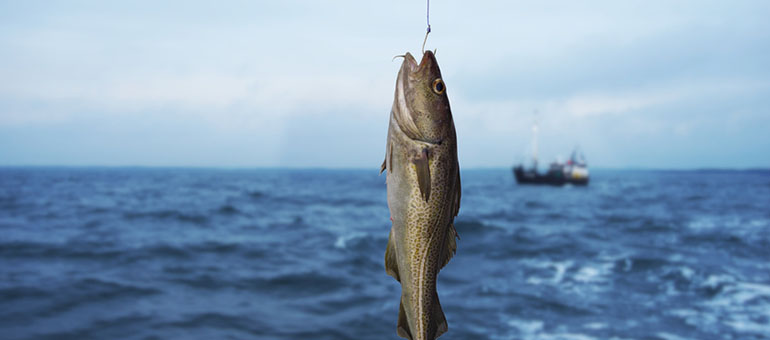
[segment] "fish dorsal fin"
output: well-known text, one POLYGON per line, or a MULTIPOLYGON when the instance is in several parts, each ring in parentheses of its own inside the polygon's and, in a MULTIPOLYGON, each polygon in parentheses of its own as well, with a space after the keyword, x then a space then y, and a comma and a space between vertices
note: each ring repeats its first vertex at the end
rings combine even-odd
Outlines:
POLYGON ((385 254, 385 265, 386 273, 388 274, 400 282, 400 279, 398 267, 396 255, 395 244, 393 230, 391 229, 385 254))
MULTIPOLYGON (((445 235, 445 249, 441 263, 441 269, 449 262, 456 252, 457 246, 456 240, 460 238, 455 228, 453 222, 450 222, 445 235)), ((453 204, 454 212, 453 220, 459 212, 461 193, 461 184, 460 180, 459 167, 456 179, 453 204)))
POLYGON ((456 238, 458 238, 456 230, 453 224, 451 221, 445 235, 444 253, 443 251, 441 261, 438 262, 441 263, 440 269, 442 268, 449 262, 456 252, 457 247, 456 238))
POLYGON ((415 166, 417 178, 419 189, 423 199, 427 202, 429 201, 431 188, 431 180, 429 156, 427 149, 422 149, 417 157, 414 158, 413 162, 415 166))
POLYGON ((455 186, 455 199, 454 203, 455 205, 454 216, 456 217, 459 213, 461 197, 461 183, 459 169, 459 164, 458 162, 457 169, 458 169, 455 186))
POLYGON ((407 340, 412 340, 412 336, 411 331, 409 326, 404 308, 403 297, 402 297, 399 308, 399 312, 397 330, 397 335, 404 338, 409 339, 407 340))

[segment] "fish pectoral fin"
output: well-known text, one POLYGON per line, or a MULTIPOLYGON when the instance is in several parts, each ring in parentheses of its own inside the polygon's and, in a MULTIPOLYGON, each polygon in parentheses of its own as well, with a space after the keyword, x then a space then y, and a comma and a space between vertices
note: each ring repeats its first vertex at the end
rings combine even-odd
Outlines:
POLYGON ((388 274, 400 282, 399 272, 398 267, 397 260, 396 256, 395 243, 393 236, 393 230, 391 229, 386 250, 385 255, 385 265, 386 273, 388 274))
POLYGON ((417 157, 412 161, 415 165, 418 184, 423 199, 428 203, 430 195, 431 187, 431 178, 429 160, 429 155, 427 149, 423 149, 417 157))
POLYGON ((441 269, 449 262, 456 252, 457 245, 456 240, 458 237, 456 230, 453 224, 454 223, 450 223, 445 235, 445 239, 444 252, 442 256, 441 265, 441 269))
POLYGON ((392 165, 391 167, 392 159, 392 152, 393 154, 392 146, 390 143, 390 138, 388 138, 388 142, 386 146, 386 153, 385 158, 382 163, 380 169, 380 175, 386 169, 388 169, 392 174, 392 165))
POLYGON ((399 308, 399 312, 397 330, 397 335, 403 338, 407 339, 412 340, 411 330, 410 330, 406 316, 405 309, 404 311, 403 297, 402 297, 399 308))
POLYGON ((388 159, 384 159, 381 165, 379 173, 381 176, 382 172, 386 169, 386 160, 388 159))
POLYGON ((433 308, 432 314, 433 313, 431 321, 434 325, 434 327, 429 327, 429 329, 435 329, 435 333, 429 339, 436 339, 448 330, 448 326, 447 321, 441 307, 438 297, 437 293, 434 292, 433 308))
MULTIPOLYGON (((382 172, 386 169, 390 170, 390 159, 390 155, 393 151, 393 146, 390 145, 390 137, 388 137, 388 142, 386 146, 385 144, 385 159, 382 160, 382 165, 380 165, 380 175, 382 175, 382 172)), ((392 170, 389 172, 393 172, 392 170)))

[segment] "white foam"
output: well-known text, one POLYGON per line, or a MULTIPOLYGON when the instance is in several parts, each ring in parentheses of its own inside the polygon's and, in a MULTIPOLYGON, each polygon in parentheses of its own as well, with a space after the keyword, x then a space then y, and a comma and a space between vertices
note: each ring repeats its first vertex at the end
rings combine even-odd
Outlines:
POLYGON ((663 332, 659 332, 655 334, 657 335, 657 336, 666 340, 688 340, 690 339, 682 337, 669 333, 663 332))
POLYGON ((537 320, 531 320, 511 319, 506 323, 510 326, 515 328, 523 334, 528 335, 535 335, 543 330, 544 322, 537 320))
POLYGON ((737 216, 702 216, 692 220, 687 225, 689 229, 699 232, 710 232, 719 229, 727 230, 729 233, 741 235, 754 231, 762 231, 762 229, 770 224, 770 220, 766 219, 748 219, 737 216))
POLYGON ((751 300, 763 297, 770 299, 770 286, 762 284, 741 282, 726 288, 723 292, 723 294, 731 295, 730 301, 740 305, 744 305, 751 300))
POLYGON ((671 262, 680 262, 684 259, 683 255, 678 253, 674 253, 668 257, 668 261, 671 262))
POLYGON ((711 314, 705 313, 691 309, 676 309, 668 312, 669 315, 675 316, 681 318, 687 324, 694 327, 703 329, 704 328, 712 327, 717 324, 718 321, 715 315, 711 314))
POLYGON ((770 285, 757 283, 732 281, 730 277, 718 276, 710 277, 704 282, 704 286, 714 287, 722 285, 723 287, 719 294, 712 299, 701 304, 708 309, 704 315, 687 317, 687 321, 695 324, 706 325, 717 320, 727 326, 740 333, 770 334, 770 324, 766 321, 770 319, 770 285))
POLYGON ((545 283, 553 284, 555 285, 562 282, 567 271, 573 265, 572 261, 553 262, 547 261, 525 260, 520 263, 522 263, 530 267, 541 269, 549 269, 554 271, 553 276, 549 278, 543 277, 531 276, 527 278, 527 283, 535 285, 539 285, 545 283))
POLYGON ((606 262, 592 266, 587 266, 583 267, 575 274, 574 279, 579 282, 584 283, 592 283, 603 282, 607 276, 609 276, 611 272, 614 267, 614 263, 610 262, 606 262))
POLYGON ((710 217, 700 217, 700 218, 693 220, 688 223, 688 228, 699 231, 705 231, 714 229, 716 226, 715 219, 710 217))
POLYGON ((540 285, 547 281, 534 276, 530 276, 532 277, 527 278, 526 282, 531 285, 540 285))
POLYGON ((593 323, 588 323, 582 326, 585 327, 583 328, 594 330, 599 330, 608 328, 606 323, 596 322, 591 322, 593 323))
POLYGON ((555 333, 553 334, 540 334, 536 339, 555 340, 593 340, 597 338, 591 336, 583 334, 575 333, 555 333))
POLYGON ((516 329, 519 333, 519 335, 513 338, 520 339, 561 340, 595 340, 594 337, 584 334, 568 332, 560 326, 555 333, 551 333, 545 332, 544 324, 543 321, 535 320, 531 320, 511 319, 506 323, 510 326, 516 329))
POLYGON ((563 279, 565 273, 568 267, 572 266, 572 263, 573 262, 570 261, 566 262, 560 262, 554 263, 554 266, 556 270, 556 272, 552 280, 553 283, 556 284, 560 283, 563 279))
POLYGON ((363 237, 367 235, 364 233, 358 232, 354 232, 356 233, 351 233, 343 235, 338 236, 338 237, 335 242, 334 246, 337 248, 341 249, 345 249, 346 247, 347 242, 353 240, 353 239, 363 237))
POLYGON ((723 284, 730 283, 734 282, 735 280, 732 276, 726 275, 709 275, 706 279, 702 284, 702 285, 713 289, 723 284))
POLYGON ((574 280, 581 282, 591 282, 598 281, 598 278, 601 274, 599 270, 593 267, 582 267, 575 275, 574 280))
POLYGON ((765 335, 770 334, 770 325, 763 323, 761 324, 755 321, 748 318, 743 317, 739 317, 736 319, 743 319, 741 320, 735 320, 726 322, 724 323, 739 332, 750 333, 763 334, 765 335))

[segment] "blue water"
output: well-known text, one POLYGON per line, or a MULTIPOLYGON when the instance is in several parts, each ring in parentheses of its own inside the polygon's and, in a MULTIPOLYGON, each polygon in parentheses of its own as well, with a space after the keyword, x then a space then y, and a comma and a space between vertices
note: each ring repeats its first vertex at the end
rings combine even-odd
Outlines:
MULTIPOLYGON (((383 256, 390 226, 384 181, 375 168, 369 171, 57 168, 0 168, 0 339, 395 339, 400 286, 383 269, 383 256)), ((463 200, 456 226, 460 236, 457 254, 439 275, 438 290, 450 330, 440 339, 770 339, 770 171, 594 171, 590 187, 517 187, 508 169, 462 171, 463 200)))

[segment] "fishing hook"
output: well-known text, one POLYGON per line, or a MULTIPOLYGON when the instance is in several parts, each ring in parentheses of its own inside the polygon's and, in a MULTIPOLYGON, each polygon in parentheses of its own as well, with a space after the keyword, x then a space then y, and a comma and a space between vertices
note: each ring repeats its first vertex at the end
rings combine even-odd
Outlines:
POLYGON ((423 54, 425 53, 424 50, 425 45, 427 41, 428 36, 431 31, 430 22, 429 20, 430 0, 427 0, 426 18, 427 28, 426 33, 422 46, 421 50, 423 54))

